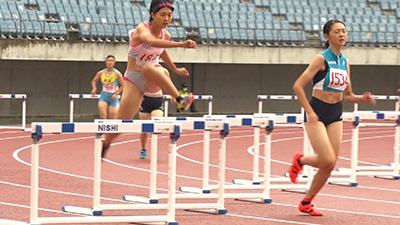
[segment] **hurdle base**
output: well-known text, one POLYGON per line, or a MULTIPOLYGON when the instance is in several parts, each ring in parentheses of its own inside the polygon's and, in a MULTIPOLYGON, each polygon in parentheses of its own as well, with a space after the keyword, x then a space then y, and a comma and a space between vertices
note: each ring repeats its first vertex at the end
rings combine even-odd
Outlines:
POLYGON ((72 206, 63 206, 62 209, 63 212, 67 212, 70 213, 83 215, 96 216, 101 216, 103 215, 103 211, 99 209, 92 209, 80 207, 72 206))
POLYGON ((269 204, 272 203, 272 199, 263 199, 263 201, 265 204, 269 204))
POLYGON ((212 209, 208 210, 204 209, 183 209, 186 211, 202 213, 212 214, 215 215, 215 214, 220 215, 226 215, 228 211, 226 210, 228 209, 222 208, 218 208, 216 209, 212 209))
POLYGON ((30 225, 53 224, 77 224, 75 223, 84 224, 89 223, 94 224, 113 223, 111 224, 122 223, 138 223, 143 224, 144 222, 148 223, 161 222, 165 224, 169 223, 175 225, 178 223, 175 221, 171 221, 168 215, 153 215, 151 216, 113 216, 91 217, 42 217, 37 219, 35 223, 30 223, 30 225))
POLYGON ((307 189, 281 189, 281 191, 286 192, 297 193, 301 194, 305 194, 307 191, 307 189))
POLYGON ((330 181, 326 182, 331 185, 345 186, 356 187, 358 186, 358 183, 356 182, 350 182, 352 181, 346 182, 342 182, 336 181, 338 182, 333 181, 329 182, 330 181))
POLYGON ((376 178, 384 179, 395 180, 400 180, 400 176, 393 176, 395 175, 391 176, 387 176, 381 175, 382 176, 377 175, 373 177, 376 178))
POLYGON ((220 215, 226 215, 227 213, 227 209, 217 209, 217 214, 220 215))
MULTIPOLYGON (((298 174, 298 179, 301 178, 308 178, 308 175, 302 174, 298 174)), ((284 173, 284 177, 289 178, 290 178, 290 174, 288 173, 284 173)))
POLYGON ((211 190, 204 189, 200 188, 184 186, 180 186, 179 189, 179 191, 187 193, 200 194, 210 194, 211 192, 211 190))
POLYGON ((125 195, 124 197, 123 195, 123 200, 129 202, 139 203, 146 204, 158 204, 158 199, 154 198, 149 198, 137 196, 125 195))
POLYGON ((0 225, 26 225, 30 223, 19 221, 10 220, 4 219, 0 219, 0 225))
POLYGON ((249 202, 254 203, 258 203, 269 204, 273 202, 271 198, 265 198, 257 199, 241 198, 235 198, 234 200, 238 201, 249 202))
POLYGON ((233 179, 232 182, 233 184, 242 185, 260 185, 261 183, 262 182, 256 181, 254 181, 242 179, 233 179))

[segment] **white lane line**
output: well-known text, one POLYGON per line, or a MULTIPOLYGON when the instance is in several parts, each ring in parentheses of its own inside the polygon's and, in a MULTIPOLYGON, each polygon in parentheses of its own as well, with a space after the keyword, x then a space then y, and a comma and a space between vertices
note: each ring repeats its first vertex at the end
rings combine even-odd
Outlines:
POLYGON ((376 190, 385 191, 400 192, 400 190, 398 189, 393 189, 383 188, 377 187, 361 186, 360 185, 356 186, 359 188, 369 189, 376 190))
MULTIPOLYGON (((91 195, 86 195, 77 193, 73 193, 69 192, 55 190, 43 188, 39 188, 38 190, 52 193, 63 194, 75 196, 80 197, 93 198, 93 196, 91 195)), ((12 186, 16 186, 17 187, 30 189, 32 187, 30 186, 13 183, 2 181, 0 181, 0 184, 8 185, 12 186)), ((109 198, 101 197, 101 199, 106 200, 113 201, 122 202, 126 203, 127 202, 122 200, 109 198)))
POLYGON ((317 194, 323 196, 327 197, 340 198, 345 199, 349 199, 363 201, 379 202, 380 203, 391 204, 400 205, 400 202, 392 201, 383 200, 367 198, 353 197, 349 196, 337 195, 329 194, 319 193, 317 194))
POLYGON ((25 136, 20 136, 10 137, 0 138, 0 141, 6 140, 10 140, 24 138, 28 138, 31 136, 29 135, 25 136))
MULTIPOLYGON (((381 215, 383 216, 391 217, 393 218, 397 218, 399 217, 388 216, 386 215, 381 215)), ((328 210, 332 211, 336 211, 343 212, 340 210, 341 211, 337 210, 333 210, 329 209, 328 210)), ((381 216, 380 214, 376 214, 376 216, 381 216)), ((76 138, 72 139, 70 140, 73 140, 78 139, 76 138)), ((365 214, 368 215, 372 215, 369 213, 365 214)), ((348 211, 350 212, 348 213, 354 213, 352 212, 348 211)), ((273 204, 277 204, 279 203, 275 203, 273 204)), ((292 207, 296 207, 298 206, 294 206, 292 207)), ((250 136, 252 135, 247 135, 250 136)), ((93 178, 88 178, 91 179, 93 178)), ((89 138, 88 136, 87 138, 89 138)), ((92 138, 91 136, 90 138, 92 138)), ((64 139, 63 141, 65 141, 64 139)), ((60 140, 59 142, 61 142, 60 140)), ((30 147, 29 145, 28 147, 30 147)))
MULTIPOLYGON (((55 213, 59 213, 68 215, 83 216, 83 215, 69 213, 61 211, 53 210, 52 209, 38 208, 38 210, 43 211, 55 213)), ((30 209, 30 206, 17 204, 14 203, 0 202, 0 204, 10 206, 23 208, 30 209)))
MULTIPOLYGON (((122 164, 109 160, 104 160, 113 164, 124 167, 143 171, 150 172, 150 170, 145 169, 137 167, 134 167, 122 164)), ((177 156, 185 160, 198 164, 202 165, 204 162, 197 161, 186 157, 181 155, 177 152, 177 156)), ((65 139, 51 142, 41 143, 41 145, 48 144, 56 143, 60 142, 78 140, 83 138, 73 138, 71 139, 65 139)), ((277 140, 273 140, 272 143, 298 139, 303 139, 302 135, 301 137, 285 138, 277 140)), ((199 141, 191 142, 177 146, 177 151, 181 148, 189 145, 204 142, 204 139, 199 141)), ((228 167, 225 169, 239 172, 252 174, 252 171, 249 171, 233 168, 228 167)), ((17 156, 18 152, 14 152, 14 158, 24 164, 30 166, 30 164, 22 160, 17 156)), ((138 141, 137 139, 135 140, 131 140, 112 144, 112 146, 117 145, 138 141)), ((254 137, 251 133, 250 135, 230 137, 230 139, 244 138, 249 137, 254 137)), ((40 168, 45 170, 50 171, 61 174, 68 175, 67 173, 58 172, 54 170, 46 169, 40 166, 40 168)), ((191 179, 200 180, 203 178, 195 178, 182 175, 177 175, 180 177, 188 178, 191 179)), ((277 160, 271 160, 274 162, 283 164, 290 165, 290 163, 277 160)), ((198 136, 203 134, 188 134, 183 136, 198 136)), ((248 150, 250 154, 255 155, 250 149, 255 147, 251 146, 248 150)), ((365 139, 380 138, 384 136, 364 138, 365 139)), ((218 168, 218 165, 210 164, 210 167, 218 168)), ((210 139, 210 141, 215 141, 220 139, 218 137, 214 139, 210 139)), ((162 175, 168 175, 167 173, 157 172, 162 175)), ((234 133, 239 133, 244 131, 237 131, 234 133)), ((167 136, 162 136, 161 138, 167 138, 167 136)), ((88 139, 94 137, 84 137, 88 139)), ((351 141, 349 140, 345 140, 342 142, 351 141)), ((265 157, 260 156, 261 159, 265 157)), ((351 160, 347 158, 343 159, 351 160)), ((73 176, 70 173, 69 176, 73 176)), ((87 177, 83 178, 87 180, 87 177)), ((111 182, 110 180, 105 182, 111 182)), ((78 175, 73 175, 78 177, 78 175)), ((216 180, 212 182, 217 182, 216 180)), ((260 145, 262 144, 264 143, 260 143, 260 145)), ((29 147, 31 146, 26 146, 29 147)), ((24 149, 19 149, 22 150, 24 149)), ((369 162, 364 162, 367 163, 369 162)))
MULTIPOLYGON (((345 210, 341 210, 326 208, 322 208, 318 207, 318 209, 325 211, 337 212, 341 213, 354 214, 367 216, 382 217, 389 218, 400 219, 400 216, 387 215, 383 214, 377 214, 368 212, 352 211, 345 210)), ((299 206, 297 205, 286 204, 280 203, 271 203, 272 205, 276 205, 289 207, 293 207, 297 208, 299 206)))
MULTIPOLYGON (((95 179, 91 177, 87 177, 70 173, 63 172, 46 168, 42 167, 39 167, 39 169, 50 172, 54 173, 73 177, 90 180, 94 180, 95 179)), ((30 148, 32 146, 25 146, 25 147, 18 149, 13 153, 13 157, 19 162, 28 166, 31 166, 31 164, 22 160, 18 155, 21 151, 25 150, 30 148)), ((148 189, 149 187, 138 185, 131 184, 113 181, 107 180, 100 180, 103 182, 121 185, 135 187, 144 188, 148 189)), ((44 145, 68 141, 77 140, 90 139, 94 137, 83 137, 81 138, 63 139, 61 140, 53 141, 40 144, 40 145, 44 145)), ((158 189, 161 190, 167 190, 165 189, 158 189)))
MULTIPOLYGON (((18 131, 2 131, 1 130, 0 135, 3 134, 19 133, 24 133, 29 131, 24 131, 20 130, 18 131)), ((0 129, 3 129, 1 127, 0 125, 0 129)), ((30 134, 30 131, 29 132, 30 134)))
POLYGON ((304 225, 320 225, 318 224, 312 223, 308 223, 296 221, 291 221, 285 220, 275 219, 260 217, 251 216, 241 215, 227 213, 226 216, 236 217, 241 218, 252 219, 266 221, 276 222, 285 223, 293 224, 304 225))
MULTIPOLYGON (((394 135, 385 135, 383 136, 375 136, 371 137, 359 138, 359 140, 364 140, 375 139, 391 137, 394 135)), ((292 140, 297 139, 303 138, 301 137, 298 138, 287 138, 276 140, 271 141, 272 143, 276 142, 292 140)), ((363 160, 358 160, 359 163, 361 163, 378 166, 385 166, 382 164, 378 164, 370 162, 362 161, 363 160)), ((247 149, 248 154, 254 155, 254 150, 253 152, 254 146, 254 144, 247 149)), ((283 164, 287 165, 291 165, 291 163, 272 159, 271 161, 274 162, 283 164)), ((340 156, 339 157, 339 158, 345 160, 349 161, 352 159, 340 156)), ((347 139, 349 140, 343 140, 342 143, 351 141, 351 139, 347 139)), ((263 159, 265 158, 262 156, 258 156, 263 159)), ((261 143, 258 145, 262 145, 265 143, 261 143)))

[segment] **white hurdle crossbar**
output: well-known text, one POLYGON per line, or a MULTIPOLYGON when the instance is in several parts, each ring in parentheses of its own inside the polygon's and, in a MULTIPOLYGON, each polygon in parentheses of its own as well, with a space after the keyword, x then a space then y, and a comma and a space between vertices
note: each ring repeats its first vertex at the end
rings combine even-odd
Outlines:
MULTIPOLYGON (((290 113, 256 113, 253 117, 264 117, 273 118, 275 121, 275 128, 282 127, 286 127, 299 128, 303 130, 303 154, 306 155, 310 154, 310 148, 307 134, 304 128, 304 114, 290 113)), ((303 171, 309 172, 299 176, 298 181, 307 181, 310 174, 311 167, 306 166, 303 171)), ((280 178, 271 178, 271 181, 276 182, 290 182, 289 177, 284 177, 280 178)), ((302 189, 305 187, 301 185, 293 185, 291 184, 285 187, 287 188, 282 187, 282 189, 291 189, 291 187, 295 189, 302 189)), ((254 170, 252 174, 258 174, 258 171, 254 170)), ((280 187, 281 185, 277 186, 280 187)))
MULTIPOLYGON (((238 116, 234 115, 215 115, 211 116, 203 116, 208 119, 228 121, 231 126, 249 126, 254 128, 254 144, 258 149, 260 137, 260 128, 266 128, 265 143, 265 149, 264 174, 265 178, 263 185, 260 185, 260 182, 258 178, 259 155, 259 151, 255 152, 253 159, 253 171, 257 166, 257 178, 253 176, 253 180, 249 181, 241 179, 234 179, 232 183, 224 186, 225 189, 234 190, 252 190, 259 189, 263 191, 260 193, 237 193, 231 192, 225 194, 225 198, 242 199, 251 199, 254 201, 259 201, 265 203, 271 203, 272 201, 270 194, 270 184, 269 179, 270 175, 271 139, 271 133, 274 128, 274 120, 266 117, 254 118, 251 116, 242 115, 238 116), (246 184, 241 183, 246 181, 246 184)), ((221 189, 220 185, 210 185, 209 182, 208 176, 203 176, 203 185, 211 189, 221 189)), ((205 169, 203 173, 208 173, 209 169, 209 162, 203 164, 206 169, 205 169)))
MULTIPOLYGON (((74 223, 106 223, 129 222, 164 222, 170 225, 175 225, 179 224, 175 220, 175 194, 176 160, 176 141, 180 135, 180 124, 155 124, 147 120, 145 121, 139 121, 123 123, 109 123, 105 124, 87 123, 32 123, 32 138, 33 140, 31 157, 31 194, 30 225, 51 224, 74 223), (169 195, 167 207, 167 215, 135 216, 102 216, 102 206, 100 203, 101 161, 101 154, 102 148, 101 133, 141 133, 143 132, 147 133, 168 132, 172 135, 170 137, 169 186, 168 191, 169 195), (89 217, 38 217, 38 206, 39 198, 38 194, 39 176, 39 141, 42 137, 43 133, 96 133, 94 156, 94 192, 93 209, 88 209, 70 206, 64 206, 63 210, 67 212, 70 210, 74 213, 93 215, 89 217)), ((159 209, 160 207, 153 207, 150 205, 135 205, 133 203, 129 209, 159 209)), ((0 224, 27 224, 23 222, 5 220, 0 220, 0 224)), ((124 206, 119 205, 114 205, 114 209, 127 209, 126 203, 124 206)))
MULTIPOLYGON (((288 176, 290 174, 286 173, 286 177, 278 178, 271 178, 271 182, 280 182, 280 183, 275 185, 271 185, 271 188, 286 190, 303 189, 308 189, 310 186, 314 176, 315 172, 315 168, 306 165, 303 169, 304 173, 297 178, 297 182, 307 182, 307 185, 297 184, 289 184, 285 185, 281 183, 283 182, 291 182, 288 176)), ((267 113, 262 114, 255 114, 253 115, 266 116, 275 119, 275 127, 298 127, 305 128, 303 123, 304 119, 304 114, 285 114, 276 113, 278 114, 267 113)), ((339 175, 339 177, 332 176, 328 179, 328 183, 336 183, 347 184, 351 186, 357 186, 357 182, 352 182, 352 178, 348 176, 349 177, 344 177, 343 174, 334 172, 333 170, 332 175, 339 175)), ((303 133, 303 155, 309 155, 313 154, 313 150, 308 138, 307 133, 304 128, 303 133)), ((345 115, 344 120, 348 121, 352 121, 354 117, 345 115)))
MULTIPOLYGON (((394 111, 398 111, 399 109, 399 96, 391 96, 379 95, 375 95, 373 96, 375 100, 390 100, 395 101, 395 107, 394 111)), ((354 105, 354 112, 358 112, 359 111, 358 109, 358 105, 356 102, 354 105)))
MULTIPOLYGON (((219 149, 219 164, 218 168, 219 180, 218 182, 222 188, 219 189, 217 194, 211 194, 209 189, 182 186, 178 188, 182 193, 176 194, 176 198, 189 199, 204 199, 217 198, 217 203, 178 203, 174 205, 178 209, 214 210, 215 213, 220 214, 226 214, 227 212, 225 206, 224 195, 225 165, 225 161, 221 159, 225 158, 226 152, 226 137, 229 133, 229 123, 224 121, 217 121, 200 118, 182 117, 156 117, 152 119, 154 123, 164 123, 179 122, 183 131, 188 130, 203 130, 205 139, 204 144, 204 159, 208 160, 208 156, 205 149, 209 148, 209 139, 210 131, 215 130, 220 132, 219 149)), ((158 203, 158 199, 164 198, 168 197, 164 194, 157 194, 156 191, 157 186, 156 181, 156 172, 157 167, 156 163, 157 159, 157 148, 152 148, 158 144, 153 142, 153 137, 152 135, 151 173, 150 198, 148 199, 139 198, 135 196, 124 196, 124 200, 132 202, 139 202, 143 201, 149 203, 158 203)))
POLYGON ((71 123, 73 122, 74 108, 74 99, 99 99, 100 97, 100 95, 98 94, 94 95, 88 94, 69 94, 70 105, 69 122, 71 123))
MULTIPOLYGON (((258 113, 262 113, 263 104, 263 100, 297 100, 297 96, 295 95, 257 95, 258 103, 258 113)), ((301 113, 303 113, 303 108, 301 108, 301 113)))
POLYGON ((0 129, 20 129, 24 131, 25 131, 26 127, 26 103, 27 95, 25 94, 0 94, 0 99, 21 99, 22 101, 22 118, 21 127, 9 126, 0 126, 0 129))
MULTIPOLYGON (((286 177, 278 178, 272 178, 270 173, 271 153, 272 152, 271 145, 271 132, 269 124, 273 121, 273 126, 274 128, 282 126, 285 127, 297 127, 302 128, 303 116, 300 114, 257 114, 253 115, 223 115, 203 116, 207 118, 221 118, 230 122, 231 126, 250 126, 254 127, 254 148, 253 163, 252 180, 238 179, 233 179, 233 185, 225 185, 225 189, 263 189, 264 193, 269 192, 269 189, 306 189, 308 185, 298 184, 272 184, 272 182, 290 182, 290 179, 286 177), (264 145, 265 151, 264 166, 264 178, 259 178, 259 163, 260 157, 259 153, 260 137, 260 128, 266 128, 266 132, 264 145), (260 185, 262 181, 265 185, 260 185)), ((268 198, 264 195, 263 203, 270 203, 272 200, 268 198)), ((307 181, 307 176, 305 176, 298 179, 302 181, 307 181)), ((253 198, 259 198, 256 193, 253 198)), ((218 187, 216 186, 211 186, 211 189, 218 187)))
POLYGON ((351 169, 339 168, 338 173, 349 174, 353 183, 357 183, 356 178, 357 176, 362 175, 380 177, 389 177, 396 180, 400 180, 399 172, 400 168, 400 164, 399 160, 400 156, 399 148, 400 140, 400 112, 363 112, 359 111, 359 112, 353 114, 347 114, 346 117, 354 117, 353 128, 352 142, 351 155, 351 169), (388 166, 358 166, 359 144, 359 128, 367 126, 390 127, 394 127, 395 131, 394 138, 394 143, 393 152, 394 150, 393 162, 388 166), (396 122, 394 123, 383 123, 373 122, 363 123, 362 120, 366 120, 391 120, 396 122))
MULTIPOLYGON (((211 95, 194 95, 194 100, 208 100, 208 115, 212 115, 212 104, 213 96, 211 95)), ((169 95, 164 95, 164 117, 168 117, 168 101, 171 100, 171 96, 169 95)))

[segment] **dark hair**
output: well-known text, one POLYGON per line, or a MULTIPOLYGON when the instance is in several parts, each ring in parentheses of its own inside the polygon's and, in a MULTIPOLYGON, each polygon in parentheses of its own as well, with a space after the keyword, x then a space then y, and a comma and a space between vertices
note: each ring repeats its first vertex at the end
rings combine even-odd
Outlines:
MULTIPOLYGON (((341 21, 336 19, 332 19, 325 23, 324 27, 323 28, 323 34, 325 34, 329 35, 329 33, 331 30, 331 28, 334 24, 339 23, 343 24, 346 28, 346 25, 341 21)), ((324 46, 326 47, 324 48, 328 48, 329 46, 329 41, 326 41, 324 46)))
POLYGON ((106 58, 107 61, 108 59, 109 58, 113 58, 115 61, 115 56, 113 55, 108 55, 106 58))
POLYGON ((149 21, 152 22, 153 20, 154 19, 151 16, 152 11, 155 15, 161 8, 168 7, 173 11, 174 11, 174 7, 172 5, 174 1, 175 0, 152 0, 151 4, 150 5, 149 11, 150 15, 149 21))

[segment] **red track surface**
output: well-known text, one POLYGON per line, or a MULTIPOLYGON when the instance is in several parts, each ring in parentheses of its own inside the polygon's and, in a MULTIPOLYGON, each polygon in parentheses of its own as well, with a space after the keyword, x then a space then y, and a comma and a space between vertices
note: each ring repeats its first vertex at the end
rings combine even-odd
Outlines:
MULTIPOLYGON (((400 224, 400 181, 362 176, 357 176, 358 187, 352 187, 333 185, 326 185, 314 201, 314 205, 326 214, 321 217, 312 217, 299 212, 296 207, 304 194, 271 190, 272 205, 227 199, 225 205, 228 215, 217 215, 181 210, 177 210, 176 219, 180 225, 239 224, 322 224, 326 225, 369 224, 400 224)), ((80 134, 44 134, 44 138, 40 141, 40 185, 39 199, 40 217, 69 216, 60 210, 63 205, 72 205, 91 208, 93 187, 93 159, 94 135, 80 134)), ((29 132, 6 130, 0 130, 0 145, 2 155, 0 167, 0 219, 7 219, 29 222, 30 180, 30 146, 32 142, 29 132)), ((123 195, 132 195, 149 196, 149 160, 140 160, 138 156, 139 144, 137 135, 120 135, 107 156, 108 161, 103 162, 102 167, 102 203, 120 204, 123 195)), ((184 132, 178 142, 178 146, 188 144, 178 149, 178 154, 187 158, 179 157, 177 161, 177 174, 185 177, 177 176, 177 186, 201 186, 201 178, 202 165, 193 161, 202 162, 202 142, 203 134, 199 132, 184 132)), ((253 144, 252 128, 232 128, 227 140, 227 168, 226 181, 230 181, 234 178, 251 179, 252 155, 247 151, 253 144)), ((360 153, 359 160, 364 161, 360 165, 380 164, 385 165, 393 161, 393 144, 394 128, 360 128, 360 153)), ((296 151, 302 151, 302 131, 298 128, 276 128, 272 134, 272 159, 272 175, 281 177, 287 170, 293 155, 296 151)), ((338 167, 349 167, 351 132, 350 124, 345 124, 341 157, 338 162, 338 167)), ((158 172, 168 172, 168 136, 160 136, 159 147, 158 172)), ((165 214, 164 210, 154 211, 105 211, 104 215, 128 215, 165 214)), ((212 133, 210 164, 218 165, 218 133, 212 133)), ((161 194, 167 187, 167 175, 158 174, 158 185, 161 194)), ((216 167, 210 167, 210 179, 214 181, 218 180, 216 167)), ((202 202, 199 200, 183 200, 187 202, 202 202)), ((184 201, 177 199, 178 203, 184 201)))

